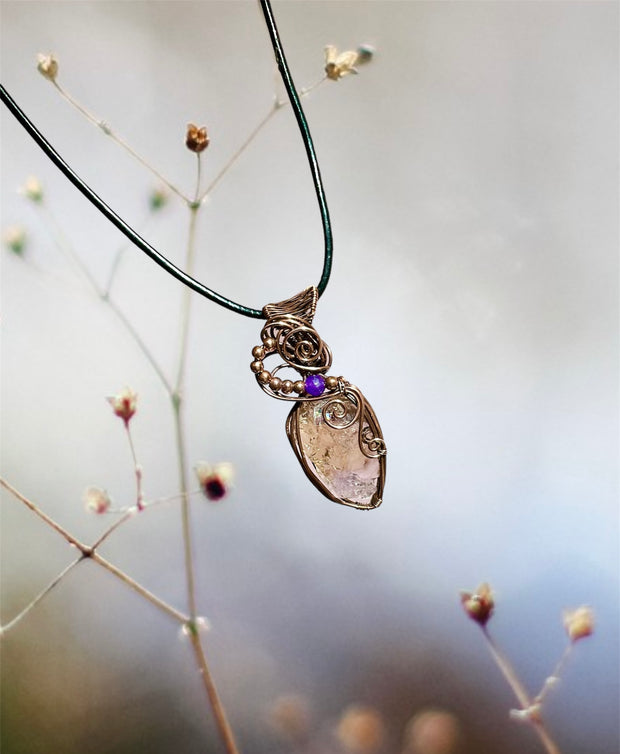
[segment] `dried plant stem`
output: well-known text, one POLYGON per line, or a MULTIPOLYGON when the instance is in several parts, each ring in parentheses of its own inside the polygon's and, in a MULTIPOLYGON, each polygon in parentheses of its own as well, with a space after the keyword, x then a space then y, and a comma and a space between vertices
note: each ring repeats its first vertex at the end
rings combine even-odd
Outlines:
POLYGON ((285 103, 279 100, 274 100, 272 106, 265 116, 261 119, 257 125, 241 145, 228 160, 223 167, 211 181, 198 200, 200 203, 204 203, 208 197, 226 174, 242 155, 249 146, 264 127, 272 118, 275 114, 285 103))
MULTIPOLYGON (((289 104, 288 100, 282 100, 276 96, 269 111, 258 123, 241 145, 233 154, 218 173, 211 181, 198 200, 201 204, 205 202, 221 180, 248 148, 262 130, 270 121, 279 110, 289 104)), ((325 81, 327 77, 323 77, 314 84, 307 88, 301 90, 300 95, 303 98, 325 81)))
MULTIPOLYGON (((110 268, 106 284, 101 293, 102 297, 106 299, 109 297, 111 290, 116 278, 120 263, 126 251, 132 247, 131 242, 127 241, 120 246, 117 250, 110 268)), ((143 221, 135 227, 139 229, 141 234, 143 234, 153 216, 153 210, 151 210, 143 221)))
POLYGON ((67 530, 46 514, 33 502, 27 498, 9 483, 4 478, 0 477, 0 485, 13 495, 17 499, 21 502, 53 529, 58 533, 70 544, 74 546, 83 553, 88 553, 90 548, 72 535, 67 530))
POLYGON ((105 530, 92 546, 93 552, 97 548, 115 531, 128 520, 133 517, 137 512, 137 508, 132 506, 115 522, 105 530))
MULTIPOLYGON (((528 710, 532 709, 533 703, 524 687, 510 663, 496 644, 485 626, 480 627, 487 643, 490 653, 519 702, 523 710, 528 710)), ((529 723, 533 726, 537 733, 548 754, 560 754, 559 748, 551 738, 545 727, 543 722, 538 715, 535 714, 527 718, 529 723)))
POLYGON ((554 682, 558 680, 572 652, 574 646, 573 642, 569 642, 550 676, 545 681, 541 690, 534 700, 534 703, 541 704, 552 687, 554 682))
POLYGON ((202 681, 210 703, 219 732, 225 747, 228 754, 239 754, 234 735, 218 693, 207 663, 205 653, 201 643, 200 636, 196 630, 190 631, 190 639, 201 675, 202 681))
POLYGON ((4 635, 12 628, 16 625, 53 589, 72 569, 82 561, 84 556, 82 555, 69 564, 19 613, 10 621, 0 628, 0 635, 4 635))
POLYGON ((177 187, 168 180, 145 159, 140 155, 123 139, 115 133, 113 131, 109 124, 98 118, 79 102, 63 87, 59 84, 56 79, 52 83, 63 98, 83 115, 90 122, 98 127, 115 142, 124 149, 137 161, 145 167, 169 188, 173 192, 187 203, 190 201, 177 187))
POLYGON ((183 543, 188 602, 189 611, 191 619, 195 620, 197 616, 197 608, 195 590, 195 580, 191 524, 187 478, 187 464, 184 437, 184 428, 181 401, 173 401, 175 430, 180 485, 181 489, 181 508, 183 543))
MULTIPOLYGON (((197 616, 194 565, 188 490, 188 466, 185 445, 183 393, 187 360, 187 350, 192 298, 190 289, 184 288, 182 301, 180 342, 177 363, 177 373, 172 401, 174 418, 181 500, 182 524, 187 590, 190 615, 194 621, 197 616)), ((194 266, 197 214, 200 204, 195 201, 190 206, 190 218, 185 263, 187 274, 192 275, 194 266)), ((200 154, 197 154, 197 172, 195 194, 196 198, 200 189, 201 165, 200 154)))
MULTIPOLYGON (((190 618, 166 603, 99 554, 95 549, 96 545, 87 545, 81 542, 40 509, 35 503, 26 497, 4 479, 0 477, 0 484, 15 497, 62 536, 67 542, 80 550, 81 556, 55 579, 48 588, 36 598, 35 604, 56 585, 71 568, 84 560, 89 559, 106 569, 154 605, 183 624, 189 624, 190 618)), ((10 623, 16 623, 19 618, 26 614, 31 608, 27 609, 10 623)))
POLYGON ((171 384, 158 363, 155 359, 150 350, 127 317, 113 300, 103 294, 99 294, 104 302, 107 304, 124 326, 151 366, 169 395, 172 391, 171 384))
MULTIPOLYGON (((177 367, 177 374, 174 391, 171 395, 174 417, 180 485, 182 497, 181 502, 182 526, 188 601, 190 620, 187 625, 192 646, 203 684, 221 739, 227 754, 239 754, 232 730, 209 668, 197 626, 197 608, 190 510, 188 488, 188 468, 185 444, 184 419, 184 387, 188 348, 188 337, 190 322, 192 297, 190 289, 184 289, 181 314, 181 331, 177 367)), ((197 168, 194 201, 189 205, 190 217, 185 264, 185 271, 192 276, 195 258, 196 234, 198 212, 202 205, 198 198, 200 190, 201 176, 201 156, 197 153, 197 168)))
POLYGON ((142 468, 138 463, 134 444, 129 422, 125 421, 125 427, 131 452, 136 482, 136 507, 138 511, 143 510, 144 506, 143 501, 142 478, 142 468))
POLYGON ((51 231, 55 242, 60 251, 75 265, 98 298, 102 300, 111 309, 130 335, 157 375, 168 393, 172 393, 172 388, 166 376, 149 349, 131 322, 109 295, 108 291, 102 290, 86 266, 75 251, 63 232, 52 212, 44 205, 39 204, 38 206, 51 231))
POLYGON ((97 551, 90 552, 90 559, 97 563, 114 575, 152 604, 173 618, 180 623, 185 625, 190 621, 189 617, 174 608, 151 592, 129 576, 123 571, 115 566, 109 561, 101 556, 97 551))

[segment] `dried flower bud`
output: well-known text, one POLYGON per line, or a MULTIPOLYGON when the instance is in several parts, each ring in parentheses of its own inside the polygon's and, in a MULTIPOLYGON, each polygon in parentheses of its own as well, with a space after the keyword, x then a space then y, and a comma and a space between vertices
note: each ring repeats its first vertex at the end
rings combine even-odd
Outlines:
POLYGON ((338 52, 335 46, 329 45, 325 47, 325 72, 328 78, 332 80, 337 80, 351 73, 358 73, 354 66, 358 62, 359 54, 357 51, 348 51, 341 53, 338 52))
POLYGON ((375 54, 375 48, 369 44, 365 43, 360 45, 357 49, 357 58, 356 65, 362 65, 371 62, 375 54))
POLYGON ((311 714, 308 702, 304 697, 294 694, 289 694, 278 697, 268 710, 268 721, 275 732, 282 738, 290 742, 303 742, 310 733, 311 714))
POLYGON ((15 254, 20 255, 24 252, 27 240, 27 235, 25 230, 22 226, 14 225, 6 228, 2 234, 2 243, 15 254))
POLYGON ((35 176, 29 176, 23 186, 18 189, 18 193, 19 193, 32 201, 36 203, 41 203, 44 197, 42 184, 40 182, 35 176))
POLYGON ((483 583, 477 589, 475 593, 461 592, 461 600, 464 610, 470 618, 482 626, 486 624, 491 617, 494 609, 494 601, 492 592, 490 587, 487 583, 483 583))
POLYGON ((101 514, 106 513, 110 507, 111 501, 107 492, 107 491, 97 487, 88 487, 84 493, 83 499, 86 509, 90 512, 101 514))
POLYGON ((106 397, 112 408, 117 417, 121 417, 127 426, 129 421, 136 412, 137 402, 137 394, 127 387, 114 396, 106 397))
POLYGON ((339 741, 347 751, 357 754, 369 754, 378 750, 383 742, 385 735, 385 728, 382 718, 374 708, 354 705, 345 710, 338 724, 336 733, 339 741))
POLYGON ((154 212, 158 211, 166 205, 169 199, 169 195, 165 188, 159 187, 151 191, 149 198, 149 203, 150 209, 154 212))
POLYGON ((416 713, 407 724, 405 735, 405 743, 403 754, 453 754, 458 750, 461 739, 461 727, 456 716, 447 710, 427 708, 416 713))
POLYGON ((213 466, 205 462, 199 462, 195 468, 196 474, 203 493, 211 501, 221 501, 228 493, 232 485, 234 476, 234 469, 232 464, 227 462, 221 462, 213 466))
POLYGON ((186 140, 185 142, 188 149, 196 153, 200 153, 206 149, 209 144, 209 139, 206 127, 199 127, 192 123, 187 124, 186 140))
POLYGON ((587 606, 582 606, 573 610, 565 610, 563 616, 563 622, 568 636, 571 642, 575 642, 592 634, 594 630, 594 617, 592 609, 587 606))
POLYGON ((37 54, 37 68, 41 75, 52 82, 56 79, 58 72, 58 62, 52 53, 46 55, 41 53, 37 54))

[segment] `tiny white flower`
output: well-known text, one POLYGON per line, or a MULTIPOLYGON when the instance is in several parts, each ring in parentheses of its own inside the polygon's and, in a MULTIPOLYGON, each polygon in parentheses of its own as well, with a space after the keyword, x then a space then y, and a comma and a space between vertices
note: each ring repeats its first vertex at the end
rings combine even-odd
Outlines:
POLYGON ((37 56, 37 68, 41 75, 53 82, 56 78, 58 73, 58 62, 53 54, 45 54, 39 53, 37 56))
POLYGON ((115 414, 119 417, 123 419, 126 425, 135 413, 137 405, 137 394, 131 388, 126 387, 116 395, 106 398, 112 407, 115 414))
POLYGON ((84 491, 83 499, 86 509, 91 512, 98 514, 106 513, 110 507, 111 501, 107 492, 107 491, 97 487, 89 487, 84 491))
POLYGON ((13 225, 7 227, 2 234, 2 243, 8 248, 16 254, 21 255, 25 248, 27 240, 27 235, 25 229, 19 225, 13 225))
POLYGON ((338 54, 337 48, 332 45, 325 46, 325 72, 328 78, 332 80, 337 80, 351 73, 357 73, 355 66, 359 59, 359 55, 358 51, 346 51, 338 54))
POLYGON ((571 643, 590 636, 594 631, 594 615, 592 609, 587 606, 582 606, 576 609, 564 611, 563 618, 564 626, 571 643))
POLYGON ((26 180, 23 186, 18 189, 18 193, 36 203, 41 203, 44 197, 42 184, 35 176, 29 176, 26 180))

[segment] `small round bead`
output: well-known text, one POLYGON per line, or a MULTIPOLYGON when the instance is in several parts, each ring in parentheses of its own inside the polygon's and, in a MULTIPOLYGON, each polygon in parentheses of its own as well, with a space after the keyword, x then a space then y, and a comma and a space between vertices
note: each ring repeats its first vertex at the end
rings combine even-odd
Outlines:
POLYGON ((293 382, 290 380, 284 380, 281 387, 282 393, 286 394, 290 394, 293 390, 293 382))
POLYGON ((267 351, 272 351, 274 350, 276 346, 276 342, 274 338, 268 337, 264 339, 264 346, 267 351))
POLYGON ((265 350, 263 346, 255 346, 252 351, 252 354, 256 360, 262 360, 265 356, 265 350))
POLYGON ((280 378, 276 377, 272 377, 269 382, 269 387, 274 391, 278 391, 280 388, 282 384, 282 380, 280 378))
POLYGON ((327 376, 325 382, 326 388, 329 390, 333 390, 337 388, 338 386, 338 378, 333 376, 327 376))
POLYGON ((269 371, 264 370, 257 374, 257 380, 263 384, 268 384, 271 378, 271 375, 269 371))
POLYGON ((293 389, 296 393, 300 394, 304 392, 304 382, 301 380, 297 380, 299 381, 295 381, 293 385, 293 389))
POLYGON ((263 370, 264 366, 262 361, 261 360, 257 360, 252 362, 250 366, 251 370, 255 373, 259 373, 263 370))

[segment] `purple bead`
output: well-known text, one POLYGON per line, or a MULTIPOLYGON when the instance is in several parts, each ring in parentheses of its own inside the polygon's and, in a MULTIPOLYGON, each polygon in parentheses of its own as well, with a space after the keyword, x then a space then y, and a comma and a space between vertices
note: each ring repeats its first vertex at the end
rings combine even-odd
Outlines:
POLYGON ((314 397, 321 396, 325 390, 325 377, 319 373, 315 375, 308 375, 305 379, 304 384, 305 392, 314 397))

